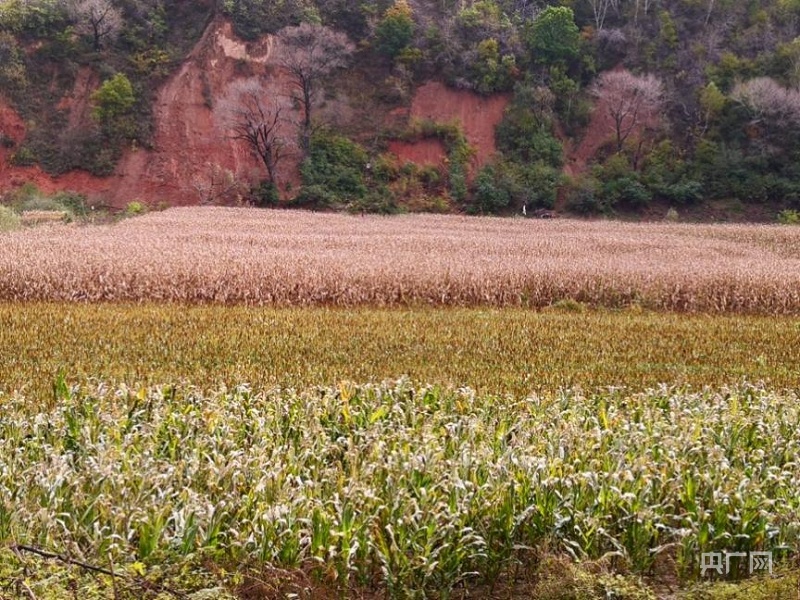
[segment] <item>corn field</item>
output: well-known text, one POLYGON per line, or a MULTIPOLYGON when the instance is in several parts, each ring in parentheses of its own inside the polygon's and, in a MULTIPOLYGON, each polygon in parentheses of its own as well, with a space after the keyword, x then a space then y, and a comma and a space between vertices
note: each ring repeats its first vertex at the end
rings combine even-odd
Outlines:
POLYGON ((579 312, 557 308, 538 311, 509 308, 354 308, 304 307, 290 308, 206 305, 191 306, 166 304, 0 303, 0 391, 19 391, 41 403, 52 401, 52 383, 61 370, 77 380, 96 378, 137 387, 188 381, 204 389, 247 382, 259 388, 323 386, 341 380, 371 382, 408 376, 415 381, 450 387, 470 386, 481 393, 526 395, 579 386, 588 391, 614 385, 638 391, 666 382, 696 389, 736 384, 742 381, 763 382, 773 389, 800 388, 800 319, 795 317, 743 316, 643 312, 638 310, 586 310, 579 312))
POLYGON ((205 394, 191 387, 111 388, 102 383, 70 387, 61 378, 54 387, 60 401, 50 410, 18 394, 1 397, 0 430, 0 544, 32 544, 83 560, 145 567, 154 556, 185 556, 204 550, 239 561, 255 560, 281 569, 315 569, 341 586, 380 586, 392 597, 435 590, 441 593, 465 582, 496 578, 527 559, 542 546, 580 558, 609 557, 641 573, 661 561, 689 575, 698 569, 698 552, 771 550, 784 557, 795 549, 800 531, 800 407, 796 392, 773 393, 755 385, 692 393, 664 387, 633 395, 613 390, 590 396, 576 390, 519 399, 477 395, 467 388, 451 391, 414 386, 405 380, 372 385, 259 391, 243 386, 205 394))
POLYGON ((800 314, 800 229, 781 226, 641 224, 409 215, 387 218, 221 208, 173 209, 106 226, 51 226, 0 235, 0 300, 107 301, 153 301, 279 305, 472 305, 542 307, 566 299, 610 307, 637 305, 647 308, 683 311, 800 314))

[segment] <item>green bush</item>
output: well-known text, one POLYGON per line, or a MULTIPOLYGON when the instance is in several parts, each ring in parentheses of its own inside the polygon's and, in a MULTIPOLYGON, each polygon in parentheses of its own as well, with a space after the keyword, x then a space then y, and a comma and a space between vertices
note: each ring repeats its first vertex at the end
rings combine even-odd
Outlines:
POLYGON ((0 28, 14 32, 23 32, 42 37, 53 34, 63 27, 66 16, 63 3, 50 0, 7 0, 0 4, 0 28))
POLYGON ((524 164, 505 160, 500 160, 494 164, 483 168, 474 181, 473 201, 468 208, 470 213, 495 213, 512 207, 516 210, 524 206, 528 208, 551 208, 555 201, 561 178, 559 171, 543 163, 524 164))
POLYGON ((53 198, 45 196, 35 196, 20 203, 18 209, 20 213, 35 211, 51 211, 66 212, 67 208, 62 204, 53 198))
POLYGON ((252 189, 250 194, 253 205, 260 207, 268 207, 275 206, 279 203, 280 199, 277 187, 273 182, 267 181, 263 181, 252 189))
POLYGON ((582 214, 590 214, 609 213, 611 208, 598 191, 600 184, 594 177, 589 176, 585 176, 580 178, 570 181, 567 190, 567 208, 574 212, 582 214))
POLYGON ((35 184, 31 182, 27 182, 15 190, 11 195, 11 200, 13 204, 20 205, 25 202, 44 195, 35 184))
POLYGON ((573 9, 562 6, 549 6, 535 19, 530 27, 525 40, 534 61, 547 64, 559 63, 566 63, 578 57, 580 50, 580 33, 575 21, 573 9))
POLYGON ((19 228, 21 225, 20 217, 10 208, 6 206, 0 205, 0 232, 5 232, 12 231, 19 228))
POLYGON ((510 159, 522 162, 532 162, 539 161, 554 167, 561 167, 563 160, 563 148, 561 142, 550 133, 548 127, 530 109, 512 109, 506 113, 501 123, 497 126, 495 134, 498 147, 510 159))
POLYGON ((494 213, 506 208, 511 204, 512 197, 508 189, 502 183, 494 165, 487 165, 478 174, 475 180, 474 187, 475 188, 473 202, 469 208, 471 213, 494 213))
POLYGON ((388 9, 376 29, 377 50, 392 59, 398 56, 412 41, 414 34, 414 23, 412 10, 406 0, 396 0, 393 6, 388 9))
POLYGON ((124 212, 125 216, 132 217, 142 215, 148 211, 147 205, 140 201, 134 200, 127 204, 124 212))
POLYGON ((785 225, 800 225, 800 211, 788 209, 781 211, 778 215, 778 222, 785 225))
POLYGON ((448 123, 440 123, 424 119, 422 120, 413 120, 408 128, 397 137, 402 140, 411 142, 427 138, 435 138, 440 140, 448 150, 448 184, 450 196, 459 203, 465 202, 468 196, 467 167, 469 160, 474 155, 474 150, 468 143, 458 122, 448 123))
POLYGON ((515 57, 511 54, 501 55, 499 44, 496 39, 491 38, 481 41, 478 45, 477 50, 478 58, 471 66, 471 78, 474 83, 476 91, 485 94, 507 91, 512 87, 517 70, 515 57))
POLYGON ((310 190, 300 194, 308 201, 315 196, 326 205, 336 200, 345 202, 364 197, 367 191, 364 178, 368 156, 365 150, 359 145, 347 138, 327 130, 319 130, 312 135, 308 156, 301 166, 301 176, 304 187, 315 188, 312 195, 310 190))
POLYGON ((525 82, 515 85, 513 102, 506 111, 502 120, 496 128, 495 137, 497 145, 507 159, 522 162, 530 162, 541 161, 553 167, 561 167, 563 160, 563 145, 552 135, 554 106, 557 100, 552 91, 544 86, 525 82))
POLYGON ((26 69, 24 58, 24 51, 20 47, 14 36, 9 33, 4 31, 0 31, 0 87, 7 94, 19 92, 25 88, 28 84, 26 69))
POLYGON ((385 186, 380 186, 370 190, 365 196, 354 201, 347 207, 350 212, 357 213, 394 214, 401 212, 396 200, 395 196, 389 188, 385 186))
POLYGON ((648 205, 652 199, 652 193, 638 179, 635 175, 629 175, 605 182, 602 187, 600 193, 605 205, 612 208, 622 204, 631 208, 642 208, 648 205))
POLYGON ((341 199, 329 189, 322 185, 313 184, 303 186, 298 194, 289 204, 304 207, 329 207, 334 205, 341 199))
POLYGON ((124 73, 118 73, 104 82, 92 95, 92 100, 94 104, 93 115, 99 122, 103 123, 126 116, 135 103, 136 99, 131 82, 124 73))
POLYGON ((118 145, 121 141, 137 138, 138 128, 134 107, 138 101, 132 83, 124 73, 118 73, 108 79, 92 94, 91 99, 94 105, 92 114, 107 139, 103 140, 105 146, 108 141, 118 145))
POLYGON ((67 191, 61 191, 52 196, 53 201, 64 207, 65 210, 73 216, 82 218, 87 216, 90 210, 87 204, 87 199, 85 195, 79 193, 67 191))
POLYGON ((702 183, 692 180, 683 180, 676 183, 657 188, 656 194, 665 200, 682 205, 689 205, 698 203, 704 198, 704 189, 702 183))
POLYGON ((12 164, 16 166, 31 166, 37 163, 37 158, 35 153, 29 146, 22 146, 10 156, 9 161, 12 164))
POLYGON ((304 21, 318 21, 319 19, 314 6, 303 0, 283 0, 279 1, 269 0, 222 0, 221 5, 223 12, 231 18, 237 34, 247 40, 253 40, 263 33, 273 33, 284 27, 297 25, 304 21))

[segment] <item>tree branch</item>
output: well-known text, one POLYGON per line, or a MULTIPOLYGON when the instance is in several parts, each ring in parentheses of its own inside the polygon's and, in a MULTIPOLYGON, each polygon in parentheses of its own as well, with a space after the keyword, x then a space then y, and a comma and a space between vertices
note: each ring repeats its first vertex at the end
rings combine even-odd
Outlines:
POLYGON ((34 554, 44 558, 56 560, 65 564, 74 565, 91 572, 103 574, 111 577, 131 580, 135 583, 139 584, 142 588, 162 592, 166 592, 178 598, 187 598, 186 594, 161 584, 154 584, 143 580, 133 579, 129 576, 118 574, 111 570, 81 561, 59 554, 28 545, 20 544, 13 544, 10 549, 17 552, 24 552, 34 554))

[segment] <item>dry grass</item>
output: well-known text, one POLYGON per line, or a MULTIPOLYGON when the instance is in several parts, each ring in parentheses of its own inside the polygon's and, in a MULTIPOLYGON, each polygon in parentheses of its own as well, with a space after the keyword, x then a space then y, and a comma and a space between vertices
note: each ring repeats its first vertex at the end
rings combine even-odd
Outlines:
POLYGON ((23 212, 20 218, 23 225, 34 225, 60 223, 69 220, 68 212, 56 210, 31 210, 23 212))
POLYGON ((10 233, 0 237, 0 300, 136 301, 140 300, 295 305, 398 305, 411 304, 521 306, 542 307, 565 298, 611 307, 637 304, 658 310, 800 314, 800 230, 775 226, 724 226, 528 220, 442 216, 359 217, 301 212, 214 208, 175 209, 104 227, 48 228, 10 233))

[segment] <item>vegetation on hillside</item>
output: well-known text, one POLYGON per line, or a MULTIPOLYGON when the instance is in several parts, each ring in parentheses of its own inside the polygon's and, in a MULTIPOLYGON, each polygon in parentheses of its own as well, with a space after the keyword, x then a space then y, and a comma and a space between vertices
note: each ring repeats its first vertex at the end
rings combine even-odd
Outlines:
MULTIPOLYGON (((16 164, 39 163, 52 174, 80 167, 102 175, 110 172, 127 144, 149 145, 153 92, 192 48, 210 19, 219 15, 231 19, 238 34, 247 40, 299 26, 319 27, 313 39, 325 40, 320 32, 334 30, 359 48, 352 59, 355 67, 383 74, 371 80, 389 96, 407 93, 415 84, 434 77, 482 94, 505 92, 514 96, 506 121, 498 130, 499 156, 465 188, 451 173, 427 192, 479 213, 552 206, 557 188, 565 189, 568 203, 574 210, 590 212, 639 209, 656 200, 679 208, 715 198, 792 210, 800 207, 800 135, 800 29, 800 4, 789 0, 734 1, 724 0, 563 0, 559 2, 506 0, 382 1, 361 4, 336 0, 210 0, 189 3, 170 0, 4 0, 0 3, 0 83, 3 93, 23 115, 30 130, 26 144, 12 150, 16 164), (577 145, 586 129, 593 106, 608 116, 608 143, 592 155, 587 169, 572 181, 559 178, 564 144, 577 145), (89 69, 100 82, 89 121, 65 128, 65 111, 55 109, 82 69, 89 69)), ((394 210, 408 185, 372 178, 363 162, 364 194, 345 193, 338 205, 349 204, 359 210, 394 210)), ((308 117, 298 134, 311 165, 303 169, 304 202, 341 196, 336 183, 325 189, 314 175, 311 127, 320 124, 305 93, 297 95, 308 117)), ((379 131, 353 140, 375 159, 381 154, 379 131)), ((337 70, 326 67, 318 75, 336 79, 337 70)), ((315 136, 317 146, 334 138, 315 136)), ((352 137, 352 132, 338 130, 334 135, 352 137)), ((337 58, 331 67, 347 64, 337 58)))

